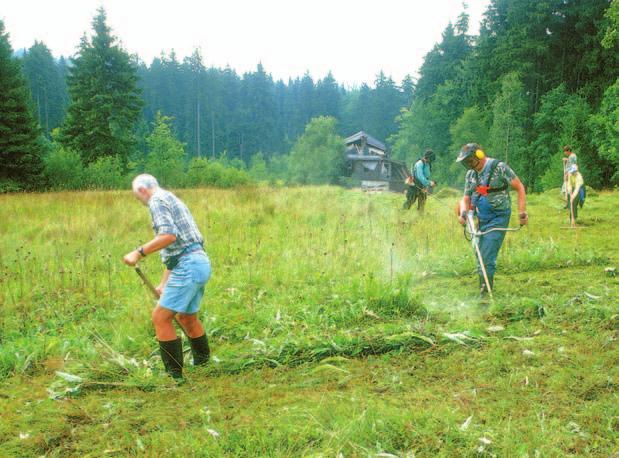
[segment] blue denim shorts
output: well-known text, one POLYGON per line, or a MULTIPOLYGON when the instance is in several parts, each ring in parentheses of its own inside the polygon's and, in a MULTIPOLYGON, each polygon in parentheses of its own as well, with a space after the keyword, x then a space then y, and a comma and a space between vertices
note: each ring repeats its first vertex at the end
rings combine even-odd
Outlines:
POLYGON ((171 272, 160 299, 159 303, 162 307, 177 313, 190 314, 194 314, 198 312, 201 300, 204 294, 205 286, 211 275, 211 266, 209 258, 204 251, 198 250, 187 254, 181 257, 178 264, 171 272))

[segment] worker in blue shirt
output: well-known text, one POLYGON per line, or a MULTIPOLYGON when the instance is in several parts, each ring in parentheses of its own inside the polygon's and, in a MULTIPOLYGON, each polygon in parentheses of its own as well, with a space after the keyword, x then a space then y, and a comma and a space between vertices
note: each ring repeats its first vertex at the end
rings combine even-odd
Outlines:
POLYGON ((404 205, 404 209, 409 209, 416 199, 418 204, 418 211, 423 212, 428 193, 430 193, 436 184, 431 178, 431 164, 435 159, 435 154, 431 149, 427 149, 424 153, 423 157, 417 160, 412 167, 411 174, 407 182, 409 185, 407 192, 407 200, 404 205))

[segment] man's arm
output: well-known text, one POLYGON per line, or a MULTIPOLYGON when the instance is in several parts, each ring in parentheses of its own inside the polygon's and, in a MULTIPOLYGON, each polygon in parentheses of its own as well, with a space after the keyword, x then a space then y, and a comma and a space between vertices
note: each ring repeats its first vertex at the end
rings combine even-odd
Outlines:
POLYGON ((471 197, 468 195, 464 195, 459 205, 459 213, 458 217, 460 224, 465 225, 466 223, 466 213, 470 207, 471 203, 471 197))
POLYGON ((477 182, 473 180, 473 176, 475 172, 473 170, 469 170, 465 176, 465 180, 463 193, 463 197, 460 201, 458 211, 459 209, 459 221, 462 225, 466 225, 466 214, 471 207, 471 197, 474 191, 477 182))
POLYGON ((517 176, 510 181, 510 183, 512 188, 517 191, 518 197, 518 203, 519 221, 520 225, 526 225, 528 222, 528 216, 526 210, 526 192, 524 186, 517 176))
POLYGON ((414 174, 422 186, 422 187, 426 188, 430 186, 430 182, 427 178, 424 169, 424 165, 423 161, 418 161, 415 165, 415 171, 416 173, 414 174))
MULTIPOLYGON (((150 241, 142 246, 142 250, 145 256, 152 253, 160 250, 175 242, 176 238, 175 234, 161 234, 156 236, 150 241)), ((136 249, 124 256, 123 261, 126 264, 130 266, 135 266, 139 260, 144 256, 136 249)))
POLYGON ((176 241, 176 235, 172 234, 159 234, 146 244, 142 246, 144 254, 147 255, 160 250, 170 245, 176 241))
POLYGON ((436 182, 433 180, 432 179, 432 175, 429 164, 424 167, 424 169, 428 171, 427 172, 426 179, 428 180, 429 184, 430 187, 434 187, 436 186, 436 182))

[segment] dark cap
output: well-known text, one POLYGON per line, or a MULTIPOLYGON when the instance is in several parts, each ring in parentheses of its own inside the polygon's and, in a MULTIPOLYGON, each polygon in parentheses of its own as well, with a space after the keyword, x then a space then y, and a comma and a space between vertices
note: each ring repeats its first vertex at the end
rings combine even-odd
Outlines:
POLYGON ((475 153, 476 151, 481 149, 480 145, 476 143, 469 143, 467 144, 462 146, 462 147, 456 160, 456 162, 461 162, 475 153))
POLYGON ((426 149, 424 153, 423 158, 429 161, 430 162, 434 161, 436 157, 435 154, 432 149, 426 149))

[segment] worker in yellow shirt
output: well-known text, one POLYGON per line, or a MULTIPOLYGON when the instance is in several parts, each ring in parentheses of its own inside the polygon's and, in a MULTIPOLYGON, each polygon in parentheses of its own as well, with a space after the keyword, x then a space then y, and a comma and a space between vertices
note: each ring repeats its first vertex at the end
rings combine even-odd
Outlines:
POLYGON ((570 213, 570 225, 575 225, 577 218, 578 208, 583 206, 585 194, 584 181, 582 176, 578 169, 577 165, 574 164, 569 166, 568 170, 568 175, 566 185, 568 202, 568 206, 570 213))

